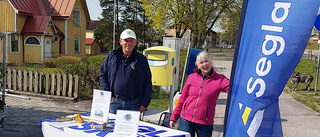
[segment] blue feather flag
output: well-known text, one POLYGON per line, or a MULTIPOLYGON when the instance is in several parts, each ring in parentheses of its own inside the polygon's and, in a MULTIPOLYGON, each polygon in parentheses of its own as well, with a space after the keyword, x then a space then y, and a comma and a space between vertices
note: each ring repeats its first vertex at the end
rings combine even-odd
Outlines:
POLYGON ((230 81, 230 86, 228 96, 228 101, 226 109, 224 136, 229 137, 239 136, 244 137, 251 137, 268 136, 272 137, 283 136, 282 130, 280 113, 278 103, 280 95, 303 54, 306 47, 316 19, 320 4, 320 0, 244 0, 237 41, 235 52, 235 56, 230 81))

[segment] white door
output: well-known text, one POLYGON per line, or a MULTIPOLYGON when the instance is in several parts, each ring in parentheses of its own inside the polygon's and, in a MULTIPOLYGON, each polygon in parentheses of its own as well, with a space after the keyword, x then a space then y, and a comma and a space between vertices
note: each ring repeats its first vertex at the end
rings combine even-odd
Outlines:
POLYGON ((45 40, 45 51, 44 58, 45 60, 51 58, 51 52, 52 54, 51 47, 51 37, 46 37, 45 40))

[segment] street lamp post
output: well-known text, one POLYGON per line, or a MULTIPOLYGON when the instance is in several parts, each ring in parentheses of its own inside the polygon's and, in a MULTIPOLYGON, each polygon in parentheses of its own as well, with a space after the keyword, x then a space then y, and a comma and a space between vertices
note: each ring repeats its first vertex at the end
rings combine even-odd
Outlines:
POLYGON ((115 18, 116 12, 115 14, 116 10, 116 0, 114 0, 114 15, 113 28, 113 51, 115 48, 115 30, 116 16, 115 18))

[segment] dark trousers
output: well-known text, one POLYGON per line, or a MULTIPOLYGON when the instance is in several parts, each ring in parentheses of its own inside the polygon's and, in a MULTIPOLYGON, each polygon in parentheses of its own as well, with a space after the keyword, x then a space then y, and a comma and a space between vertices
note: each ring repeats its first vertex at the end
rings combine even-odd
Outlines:
POLYGON ((121 110, 134 110, 139 111, 140 107, 139 105, 139 101, 136 99, 131 99, 125 100, 119 99, 115 99, 115 101, 114 102, 110 104, 109 113, 117 114, 116 113, 116 112, 118 109, 121 110))
POLYGON ((214 125, 204 125, 191 122, 184 119, 180 117, 180 130, 187 132, 189 132, 191 136, 191 137, 195 137, 195 132, 197 133, 197 137, 210 137, 212 136, 213 126, 214 125))

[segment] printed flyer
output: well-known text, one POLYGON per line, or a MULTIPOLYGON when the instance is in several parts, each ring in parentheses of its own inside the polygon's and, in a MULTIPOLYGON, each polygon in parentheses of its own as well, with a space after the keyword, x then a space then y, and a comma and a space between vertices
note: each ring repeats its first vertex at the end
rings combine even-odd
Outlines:
POLYGON ((139 125, 139 121, 140 113, 139 111, 118 110, 117 109, 117 114, 116 118, 114 131, 113 136, 116 137, 137 137, 138 129, 139 125))
POLYGON ((94 88, 93 97, 92 107, 91 109, 90 120, 94 120, 94 121, 107 123, 108 119, 109 110, 111 98, 111 93, 110 91, 106 91, 95 89, 94 88))

